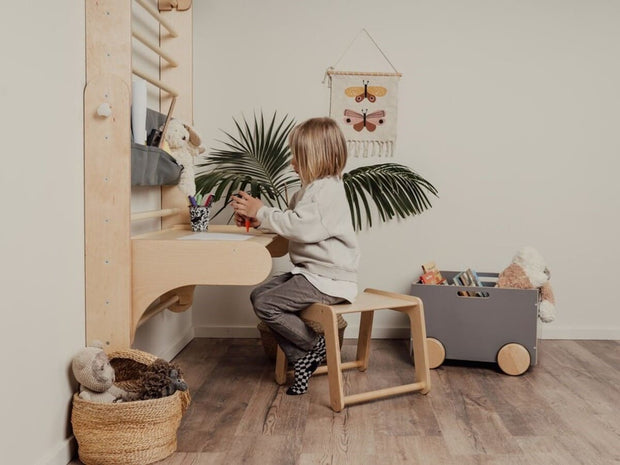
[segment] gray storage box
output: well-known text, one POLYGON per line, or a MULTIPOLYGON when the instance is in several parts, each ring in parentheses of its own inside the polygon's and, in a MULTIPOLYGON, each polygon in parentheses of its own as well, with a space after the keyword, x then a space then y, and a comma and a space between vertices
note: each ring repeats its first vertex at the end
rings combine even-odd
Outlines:
MULTIPOLYGON (((484 287, 474 287, 447 285, 412 284, 411 294, 422 299, 424 307, 427 332, 427 337, 437 339, 445 348, 445 359, 487 362, 497 362, 498 351, 508 343, 521 344, 529 353, 531 367, 537 363, 538 316, 539 293, 537 289, 526 290, 494 287, 498 273, 478 273, 484 287), (459 291, 486 293, 485 297, 459 295, 459 291)), ((440 271, 449 284, 458 272, 450 271, 440 271)))

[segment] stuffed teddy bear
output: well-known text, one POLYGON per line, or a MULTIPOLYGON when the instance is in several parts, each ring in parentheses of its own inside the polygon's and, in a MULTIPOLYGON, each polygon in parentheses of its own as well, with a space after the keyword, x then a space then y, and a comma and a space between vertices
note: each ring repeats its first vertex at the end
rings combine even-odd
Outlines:
POLYGON ((541 301, 539 307, 539 318, 545 323, 553 321, 556 313, 555 306, 555 298, 549 281, 550 277, 550 273, 541 254, 532 247, 527 246, 520 249, 514 257, 511 264, 500 273, 496 287, 527 289, 540 289, 541 297, 541 301))
POLYGON ((194 196, 196 192, 195 182, 194 157, 204 152, 205 148, 201 144, 201 138, 192 127, 183 123, 177 119, 173 118, 169 121, 164 138, 168 146, 171 154, 183 168, 180 177, 178 187, 185 195, 194 196))
POLYGON ((79 352, 72 360, 72 370, 75 378, 80 384, 80 392, 79 397, 92 402, 101 403, 110 403, 134 400, 138 399, 137 393, 132 393, 114 385, 115 377, 115 372, 109 361, 108 357, 101 347, 97 343, 95 347, 86 347, 79 352))
POLYGON ((141 375, 141 380, 142 390, 139 397, 144 400, 164 397, 174 394, 177 390, 182 391, 187 391, 187 384, 181 379, 182 375, 181 371, 177 366, 162 359, 156 359, 153 363, 145 368, 141 375))

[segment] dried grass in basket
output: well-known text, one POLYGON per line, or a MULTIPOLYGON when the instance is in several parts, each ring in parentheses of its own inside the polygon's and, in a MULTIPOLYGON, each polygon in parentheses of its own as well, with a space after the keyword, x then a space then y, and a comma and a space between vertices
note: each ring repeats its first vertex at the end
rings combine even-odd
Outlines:
MULTIPOLYGON (((80 460, 86 465, 146 465, 166 458, 177 449, 177 431, 183 415, 190 403, 189 391, 177 391, 173 395, 157 399, 105 404, 86 401, 75 394, 73 398, 72 420, 73 430, 78 443, 78 452, 80 460)), ((128 390, 137 390, 141 371, 158 358, 145 352, 130 349, 109 354, 110 362, 115 369, 117 384, 128 390)))

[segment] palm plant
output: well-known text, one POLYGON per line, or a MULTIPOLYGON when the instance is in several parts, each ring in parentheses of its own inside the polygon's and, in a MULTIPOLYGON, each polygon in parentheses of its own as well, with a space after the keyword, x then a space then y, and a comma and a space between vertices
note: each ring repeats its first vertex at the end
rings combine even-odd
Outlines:
MULTIPOLYGON (((260 117, 254 116, 253 124, 249 124, 244 118, 242 124, 233 119, 238 132, 237 136, 224 132, 228 139, 220 142, 225 146, 211 151, 205 161, 198 165, 199 171, 196 180, 197 192, 204 194, 213 192, 215 202, 225 196, 224 205, 214 216, 220 213, 235 192, 249 188, 251 194, 262 199, 266 204, 283 208, 288 204, 288 190, 300 186, 300 180, 290 166, 291 153, 287 143, 289 133, 296 123, 286 115, 279 121, 275 112, 267 125, 261 112, 260 117)), ((352 222, 356 230, 361 230, 364 216, 367 226, 372 227, 372 217, 371 200, 383 222, 397 216, 401 218, 418 214, 431 207, 427 193, 437 196, 437 191, 432 184, 406 166, 393 163, 383 163, 357 168, 343 174, 343 180, 350 209, 352 222)))

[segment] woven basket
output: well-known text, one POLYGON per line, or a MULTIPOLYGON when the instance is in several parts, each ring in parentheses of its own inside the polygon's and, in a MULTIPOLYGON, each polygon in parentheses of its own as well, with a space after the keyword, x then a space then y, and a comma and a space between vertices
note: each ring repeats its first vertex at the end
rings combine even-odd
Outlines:
MULTIPOLYGON (((189 391, 177 391, 174 395, 156 399, 117 403, 95 403, 80 398, 76 393, 73 397, 72 422, 74 434, 77 440, 79 458, 86 465, 146 465, 166 458, 177 449, 177 431, 183 415, 190 403, 189 391)), ((116 384, 127 390, 139 390, 138 380, 142 370, 158 357, 138 350, 127 350, 109 353, 110 362, 115 370, 116 384)))
MULTIPOLYGON (((277 343, 272 330, 262 321, 258 323, 257 327, 260 332, 262 344, 267 357, 272 360, 276 360, 277 343)), ((340 347, 342 347, 344 335, 344 332, 347 326, 347 323, 341 315, 337 315, 339 341, 340 347)), ((317 334, 324 334, 324 330, 320 324, 314 321, 304 320, 306 324, 312 328, 317 334)))

